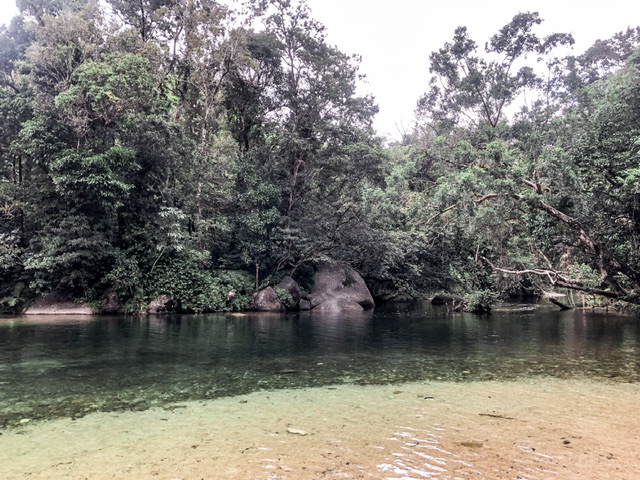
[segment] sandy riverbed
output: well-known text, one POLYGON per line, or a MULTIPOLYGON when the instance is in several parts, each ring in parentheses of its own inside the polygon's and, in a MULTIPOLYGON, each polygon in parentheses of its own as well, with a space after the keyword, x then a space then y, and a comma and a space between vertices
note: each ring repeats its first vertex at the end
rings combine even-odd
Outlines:
POLYGON ((517 382, 425 383, 391 386, 352 386, 267 392, 203 402, 184 402, 171 409, 154 409, 142 412, 96 413, 77 420, 63 419, 29 424, 0 433, 0 479, 169 479, 388 479, 433 478, 444 479, 636 479, 640 470, 640 385, 551 379, 537 379, 517 382))

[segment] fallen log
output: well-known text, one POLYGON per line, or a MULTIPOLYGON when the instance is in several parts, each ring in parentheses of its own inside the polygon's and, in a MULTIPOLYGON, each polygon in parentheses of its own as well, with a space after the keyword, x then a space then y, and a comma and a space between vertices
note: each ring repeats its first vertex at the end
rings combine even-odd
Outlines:
POLYGON ((548 300, 553 304, 559 307, 560 307, 561 310, 570 310, 574 307, 564 304, 556 299, 551 297, 547 297, 548 300))

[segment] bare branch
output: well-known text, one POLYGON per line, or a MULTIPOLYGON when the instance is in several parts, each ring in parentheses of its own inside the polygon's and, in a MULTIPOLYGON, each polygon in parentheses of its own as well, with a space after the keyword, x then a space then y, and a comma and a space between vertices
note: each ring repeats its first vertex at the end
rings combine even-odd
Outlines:
POLYGON ((483 196, 476 199, 475 202, 475 203, 479 204, 482 203, 487 200, 499 197, 500 196, 502 196, 499 194, 487 194, 483 196))
POLYGON ((559 272, 555 270, 543 269, 531 269, 515 270, 498 267, 485 257, 479 257, 488 264, 495 271, 513 275, 521 275, 530 274, 547 277, 550 283, 554 286, 575 290, 598 295, 608 298, 624 300, 625 292, 618 292, 606 290, 599 288, 585 286, 583 282, 567 278, 559 272))
POLYGON ((439 217, 447 212, 452 210, 458 207, 460 205, 457 203, 431 216, 425 223, 425 225, 428 225, 433 221, 439 217))

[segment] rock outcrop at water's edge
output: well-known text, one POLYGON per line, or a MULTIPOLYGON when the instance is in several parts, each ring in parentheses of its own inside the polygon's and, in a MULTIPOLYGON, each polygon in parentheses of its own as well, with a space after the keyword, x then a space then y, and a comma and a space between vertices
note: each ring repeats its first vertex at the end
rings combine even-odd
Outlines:
POLYGON ((252 309, 258 311, 280 311, 289 310, 296 311, 300 310, 305 311, 310 310, 318 312, 325 312, 362 311, 372 309, 375 305, 374 300, 361 275, 351 267, 345 264, 324 262, 318 265, 311 281, 311 294, 309 298, 302 298, 301 289, 298 283, 290 277, 286 277, 274 288, 268 287, 258 292, 253 299, 252 309), (290 297, 285 299, 278 295, 278 290, 281 290, 290 297))
POLYGON ((460 312, 464 311, 465 307, 469 302, 464 298, 456 295, 442 294, 432 297, 431 304, 438 306, 446 305, 449 310, 456 312, 460 312))
POLYGON ((458 306, 463 304, 466 302, 465 298, 455 295, 444 294, 440 294, 434 296, 431 301, 431 304, 436 305, 446 305, 450 307, 458 306))
POLYGON ((175 313, 179 311, 179 302, 169 296, 169 295, 164 294, 159 296, 150 302, 147 306, 147 312, 150 314, 175 313))
POLYGON ((59 295, 55 293, 51 293, 34 301, 23 313, 26 315, 95 315, 99 313, 97 310, 88 304, 74 302, 73 300, 59 295))
POLYGON ((258 292, 254 297, 253 302, 253 309, 257 311, 274 312, 283 311, 284 307, 277 294, 275 290, 271 287, 268 287, 258 292))
POLYGON ((375 307, 374 300, 366 284, 359 273, 349 266, 342 263, 330 263, 326 262, 318 265, 317 270, 313 278, 313 288, 310 301, 312 310, 325 311, 333 311, 356 310, 366 310, 375 307))
POLYGON ((119 314, 123 313, 125 309, 123 304, 115 293, 111 292, 106 295, 103 299, 101 303, 101 314, 119 314))
POLYGON ((286 275, 282 280, 276 287, 276 288, 284 291, 290 295, 290 299, 288 303, 285 307, 290 310, 298 310, 300 306, 301 294, 300 288, 297 282, 290 277, 286 275))
POLYGON ((313 311, 320 312, 332 312, 355 311, 359 311, 361 312, 365 310, 360 304, 352 300, 346 298, 336 297, 332 297, 328 299, 323 301, 314 308, 313 311))

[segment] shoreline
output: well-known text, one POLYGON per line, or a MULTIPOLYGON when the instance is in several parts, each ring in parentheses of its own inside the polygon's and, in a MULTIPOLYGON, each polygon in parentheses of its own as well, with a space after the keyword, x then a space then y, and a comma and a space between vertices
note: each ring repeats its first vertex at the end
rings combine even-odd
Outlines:
POLYGON ((203 401, 181 402, 170 407, 136 412, 96 412, 75 420, 66 418, 30 423, 0 432, 0 449, 10 461, 0 464, 1 479, 93 479, 121 478, 182 480, 201 479, 431 478, 604 478, 615 473, 617 479, 633 478, 640 466, 640 442, 637 438, 640 416, 634 409, 640 390, 640 385, 600 381, 538 378, 504 382, 426 382, 379 386, 350 385, 255 392, 247 395, 203 401))

